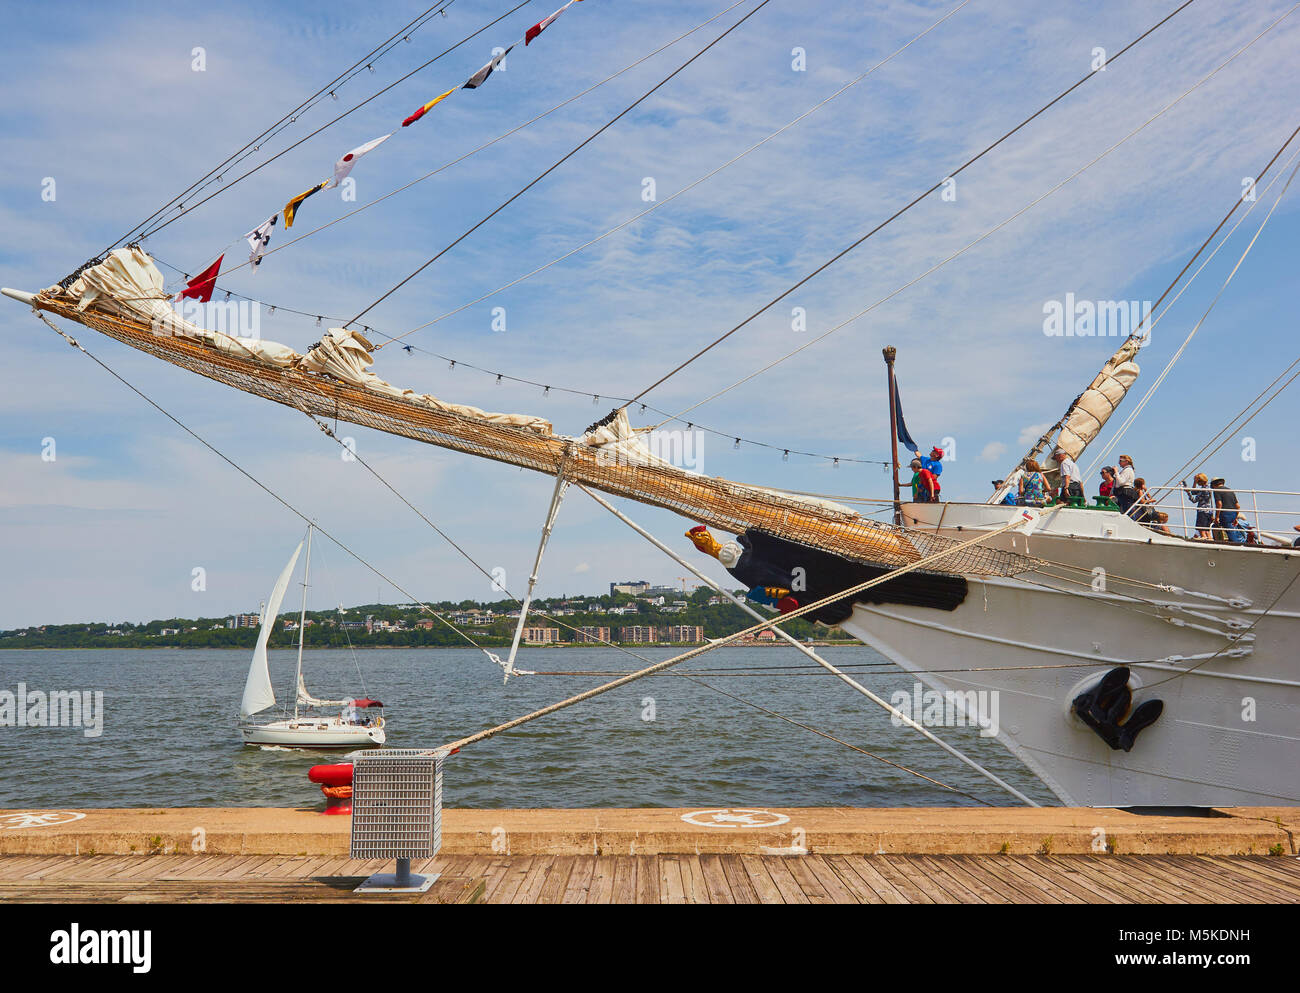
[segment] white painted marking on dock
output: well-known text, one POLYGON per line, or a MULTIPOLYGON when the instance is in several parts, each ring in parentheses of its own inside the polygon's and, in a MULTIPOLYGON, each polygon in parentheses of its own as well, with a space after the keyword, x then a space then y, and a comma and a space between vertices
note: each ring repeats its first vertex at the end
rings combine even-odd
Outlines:
POLYGON ((699 826, 719 828, 760 827, 774 827, 788 822, 790 818, 785 815, 765 810, 744 808, 723 808, 721 809, 696 811, 680 816, 683 821, 699 826))

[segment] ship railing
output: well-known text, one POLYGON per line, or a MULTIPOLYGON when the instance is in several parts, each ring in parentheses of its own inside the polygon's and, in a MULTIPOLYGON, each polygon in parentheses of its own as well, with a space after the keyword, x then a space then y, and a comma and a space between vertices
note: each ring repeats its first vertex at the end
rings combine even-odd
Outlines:
MULTIPOLYGON (((1293 545, 1300 537, 1300 492, 1268 489, 1241 489, 1225 487, 1238 498, 1238 524, 1248 524, 1256 533, 1260 543, 1277 547, 1293 545)), ((1187 494, 1207 487, 1162 486, 1158 489, 1159 497, 1143 506, 1163 512, 1169 517, 1164 526, 1176 535, 1187 538, 1193 538, 1198 532, 1195 521, 1198 508, 1187 494)), ((1217 508, 1212 505, 1206 509, 1217 515, 1217 508)), ((1213 502, 1215 490, 1208 487, 1213 502)))

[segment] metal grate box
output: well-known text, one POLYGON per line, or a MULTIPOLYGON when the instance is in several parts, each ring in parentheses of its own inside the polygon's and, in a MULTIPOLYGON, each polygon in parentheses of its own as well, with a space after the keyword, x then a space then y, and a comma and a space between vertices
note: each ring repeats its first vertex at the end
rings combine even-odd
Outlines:
POLYGON ((374 749, 354 753, 350 856, 354 859, 413 859, 432 858, 441 848, 442 771, 444 752, 418 749, 374 749))

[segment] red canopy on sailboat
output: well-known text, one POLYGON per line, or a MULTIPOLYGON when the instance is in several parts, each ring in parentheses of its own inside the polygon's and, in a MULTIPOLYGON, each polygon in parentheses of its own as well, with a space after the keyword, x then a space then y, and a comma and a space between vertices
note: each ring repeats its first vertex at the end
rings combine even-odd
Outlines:
POLYGON ((359 698, 351 701, 352 705, 358 708, 365 708, 378 707, 382 708, 384 705, 379 701, 368 698, 359 698))

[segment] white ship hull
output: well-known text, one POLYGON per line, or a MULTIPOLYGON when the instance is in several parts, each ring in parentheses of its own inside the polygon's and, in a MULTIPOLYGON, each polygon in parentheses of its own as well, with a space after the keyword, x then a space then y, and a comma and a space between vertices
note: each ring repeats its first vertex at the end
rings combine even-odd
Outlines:
POLYGON ((387 737, 382 727, 350 724, 338 718, 316 718, 302 717, 257 724, 241 724, 240 729, 245 745, 273 745, 283 747, 312 748, 364 748, 383 745, 387 737))
MULTIPOLYGON (((1033 536, 1005 532, 990 543, 1077 567, 1071 583, 1061 567, 1011 579, 969 579, 969 595, 955 611, 891 604, 858 604, 842 626, 936 691, 997 690, 999 695, 999 738, 1064 804, 1106 806, 1153 805, 1197 806, 1300 804, 1300 581, 1300 551, 1190 542, 1158 535, 1115 512, 1060 508, 1046 510, 1033 536), (1084 686, 1120 664, 1132 667, 1133 707, 1152 697, 1164 701, 1163 715, 1139 734, 1131 753, 1112 749, 1070 710, 1084 686), (935 672, 955 669, 983 669, 977 672, 935 672)), ((1015 509, 1004 505, 904 504, 905 524, 967 539, 1007 523, 1015 509)))

